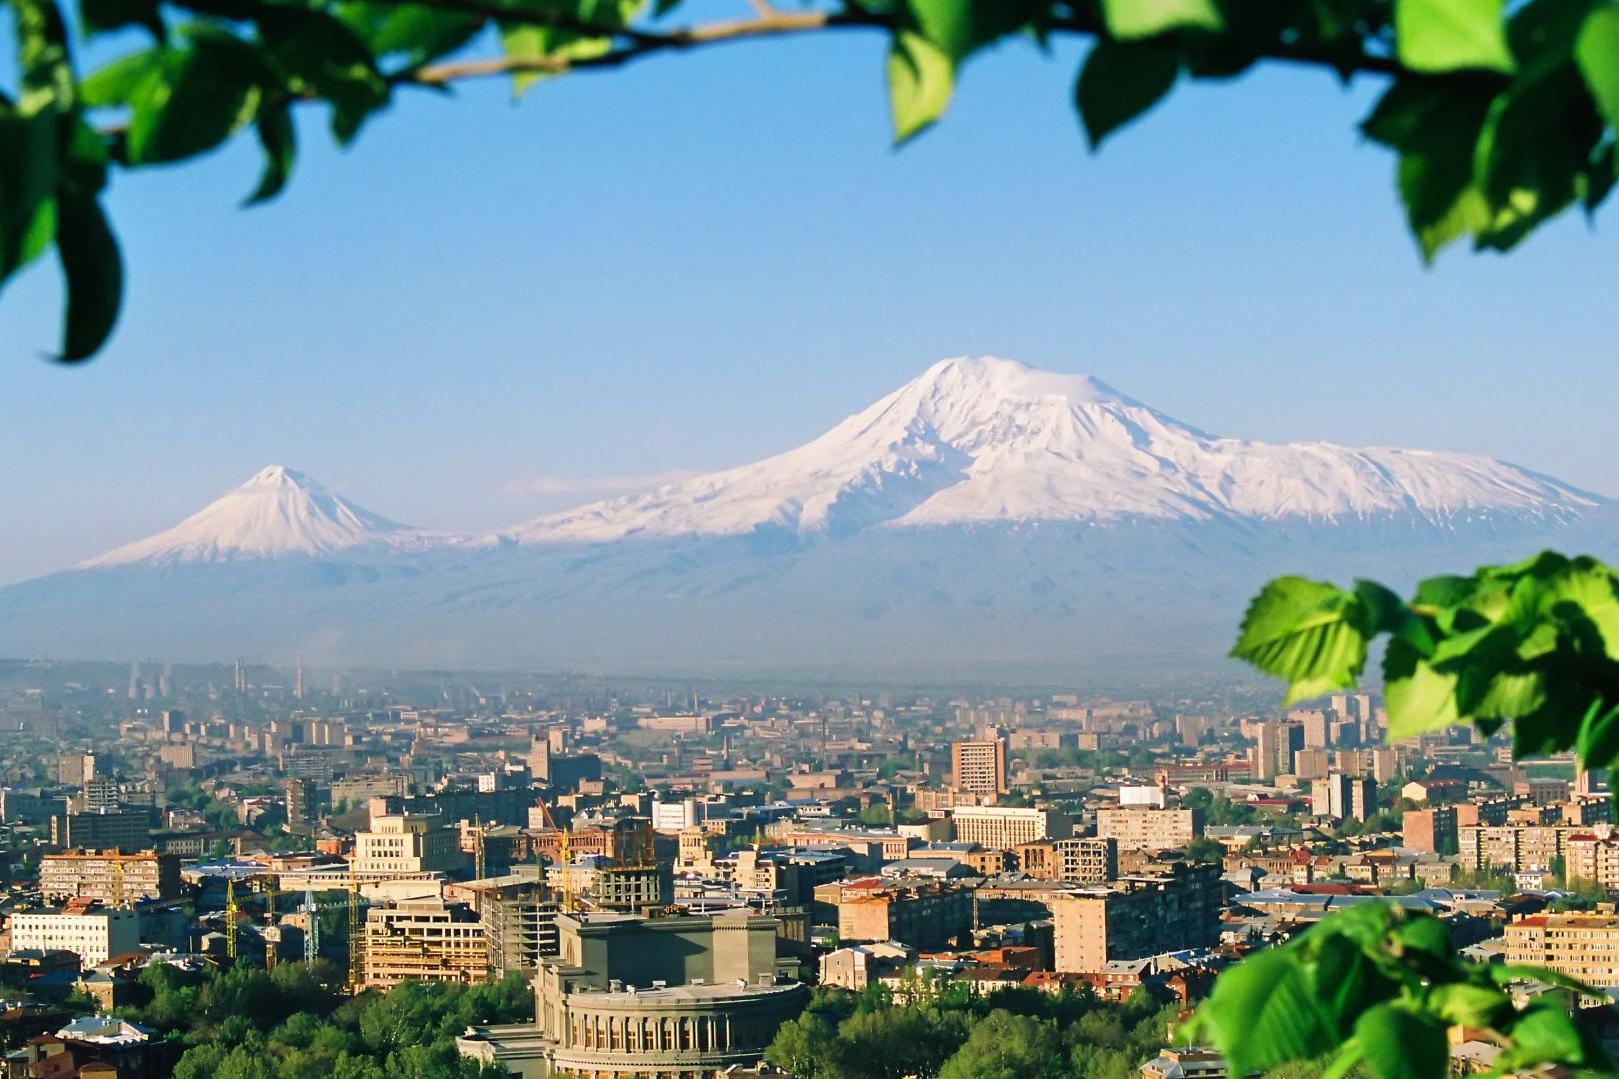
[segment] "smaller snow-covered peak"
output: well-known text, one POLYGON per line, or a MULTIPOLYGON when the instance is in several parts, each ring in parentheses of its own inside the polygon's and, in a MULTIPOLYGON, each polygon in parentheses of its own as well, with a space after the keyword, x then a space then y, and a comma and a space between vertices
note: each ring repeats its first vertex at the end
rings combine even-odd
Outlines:
POLYGON ((388 520, 330 492, 307 475, 279 464, 263 469, 192 516, 169 529, 82 563, 86 569, 131 564, 167 565, 300 556, 318 557, 366 547, 389 548, 421 547, 436 540, 431 534, 388 520))

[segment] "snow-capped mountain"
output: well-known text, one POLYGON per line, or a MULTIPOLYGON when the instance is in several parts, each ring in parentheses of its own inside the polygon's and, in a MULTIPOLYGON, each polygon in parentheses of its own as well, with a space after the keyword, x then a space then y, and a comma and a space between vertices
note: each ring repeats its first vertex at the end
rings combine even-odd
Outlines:
POLYGON ((80 570, 139 564, 154 566, 302 556, 319 558, 357 549, 416 549, 441 539, 435 535, 390 521, 330 492, 305 474, 277 464, 267 467, 174 527, 81 563, 80 570))
POLYGON ((291 660, 348 665, 497 666, 637 671, 1068 679, 1101 673, 1216 670, 1246 601, 1267 577, 1294 572, 1341 580, 1364 575, 1403 586, 1420 576, 1521 557, 1543 546, 1619 555, 1619 505, 1499 460, 1453 453, 1299 443, 1276 445, 1210 435, 1086 377, 1042 372, 1005 359, 945 360, 811 442, 771 458, 626 497, 548 515, 491 535, 457 537, 407 528, 361 509, 292 471, 273 466, 173 528, 58 574, 0 589, 0 656, 291 660))
POLYGON ((1379 448, 1351 449, 1325 443, 1270 444, 1210 436, 1113 390, 1091 377, 1048 373, 1011 360, 987 357, 948 359, 806 445, 756 463, 695 478, 648 493, 548 515, 509 530, 518 542, 599 542, 685 535, 728 535, 775 528, 803 534, 846 534, 870 527, 931 527, 994 522, 1102 521, 1126 518, 1204 520, 1233 516, 1268 521, 1297 518, 1330 521, 1410 515, 1435 524, 1500 515, 1562 522, 1596 508, 1602 500, 1537 474, 1488 458, 1452 453, 1379 448))

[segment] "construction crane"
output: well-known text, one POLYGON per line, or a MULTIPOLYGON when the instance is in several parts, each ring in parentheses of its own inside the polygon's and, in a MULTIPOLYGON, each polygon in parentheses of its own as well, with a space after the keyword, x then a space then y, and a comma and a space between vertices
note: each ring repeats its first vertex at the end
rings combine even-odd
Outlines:
POLYGON ((239 912, 236 900, 235 883, 234 878, 228 878, 226 892, 226 944, 227 956, 233 963, 237 957, 238 928, 237 921, 239 912))
POLYGON ((538 804, 541 811, 542 821, 547 827, 558 833, 558 854, 557 863, 560 867, 561 895, 561 912, 572 913, 578 909, 578 901, 575 892, 572 864, 572 839, 571 830, 565 830, 559 827, 545 802, 541 799, 538 804))
POLYGON ((348 988, 351 993, 356 993, 360 990, 363 980, 363 962, 364 952, 360 929, 359 912, 360 901, 358 880, 351 872, 349 880, 348 901, 348 927, 349 963, 348 988))
POLYGON ((474 858, 475 862, 474 875, 474 880, 481 880, 485 879, 486 861, 485 831, 481 823, 481 814, 475 814, 472 830, 474 845, 474 858))
MULTIPOLYGON (((265 878, 266 903, 265 924, 267 929, 274 926, 277 912, 276 907, 276 879, 273 874, 265 878)), ((264 938, 265 946, 265 968, 267 972, 273 970, 277 962, 279 950, 279 933, 273 934, 266 933, 264 938)))

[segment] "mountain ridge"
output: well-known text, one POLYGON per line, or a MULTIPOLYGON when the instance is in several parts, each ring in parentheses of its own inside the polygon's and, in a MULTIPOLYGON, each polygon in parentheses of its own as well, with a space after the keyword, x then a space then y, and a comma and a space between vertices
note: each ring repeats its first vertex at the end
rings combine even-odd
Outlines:
POLYGON ((1546 544, 1610 555, 1619 532, 1619 504, 1532 471, 1474 455, 1309 443, 1268 444, 1208 435, 1086 376, 1052 374, 995 358, 960 358, 942 362, 806 443, 770 458, 483 534, 430 533, 373 514, 293 470, 272 466, 174 527, 69 570, 0 588, 0 655, 215 660, 241 655, 342 665, 562 668, 599 672, 812 671, 828 675, 1073 677, 1085 671, 1172 662, 1184 669, 1218 670, 1243 606, 1265 579, 1285 572, 1337 579, 1366 575, 1403 588, 1421 576, 1518 558, 1546 544))

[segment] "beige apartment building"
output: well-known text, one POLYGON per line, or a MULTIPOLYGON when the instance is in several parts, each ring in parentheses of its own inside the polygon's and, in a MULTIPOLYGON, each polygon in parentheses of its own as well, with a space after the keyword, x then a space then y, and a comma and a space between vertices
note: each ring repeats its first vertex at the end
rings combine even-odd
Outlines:
POLYGON ((1118 877, 1118 844, 1113 838, 1072 837, 1067 839, 1045 840, 1020 845, 1013 849, 1018 869, 1030 877, 1040 880, 1082 883, 1106 883, 1118 877))
POLYGON ((1608 914, 1565 913, 1529 916, 1505 926, 1506 961, 1511 964, 1543 966, 1601 988, 1619 988, 1619 916, 1608 914))
POLYGON ((1619 837, 1591 832, 1580 832, 1568 836, 1565 843, 1565 858, 1566 874, 1571 881, 1577 880, 1595 883, 1613 892, 1619 890, 1619 837))
POLYGON ((1187 948, 1211 946, 1218 940, 1221 886, 1218 866, 1178 863, 1168 872, 1150 876, 1128 877, 1106 887, 1088 888, 1052 898, 1056 971, 1098 974, 1110 961, 1139 958, 1187 948))
POLYGON ((1201 816, 1196 810, 1177 808, 1143 808, 1102 809, 1097 812, 1097 838, 1114 839, 1119 851, 1170 850, 1183 848, 1202 832, 1201 816))
POLYGON ((1009 850, 1020 844, 1041 840, 1067 838, 1073 831, 1073 820, 1066 814, 1034 808, 991 806, 957 807, 951 811, 956 841, 964 843, 973 843, 990 850, 999 851, 1009 850))
POLYGON ((1009 791, 1006 762, 1007 750, 1005 739, 952 742, 952 770, 953 784, 956 790, 983 796, 990 800, 1009 791))
POLYGON ((1549 870, 1554 859, 1565 856, 1565 845, 1570 836, 1592 832, 1588 826, 1540 824, 1469 825, 1459 828, 1458 852, 1459 862, 1464 869, 1475 870, 1489 868, 1509 872, 1549 870))
POLYGON ((124 855, 113 851, 74 851, 42 856, 39 877, 41 894, 48 901, 57 902, 79 897, 91 898, 108 904, 121 905, 147 899, 173 899, 180 895, 180 860, 178 855, 148 851, 124 855))
POLYGON ((85 968, 104 963, 111 957, 135 951, 139 946, 139 915, 133 910, 107 908, 89 898, 71 900, 59 910, 19 911, 9 918, 10 946, 13 950, 33 949, 70 951, 77 954, 85 968))
POLYGON ((404 900, 393 906, 374 906, 367 911, 363 932, 362 983, 367 988, 387 988, 409 979, 470 983, 483 980, 490 971, 484 924, 472 907, 434 897, 404 900))
POLYGON ((459 846, 459 834, 455 829, 442 824, 439 817, 401 814, 372 815, 369 830, 357 832, 353 871, 361 879, 436 872, 449 872, 462 868, 467 861, 459 846))

